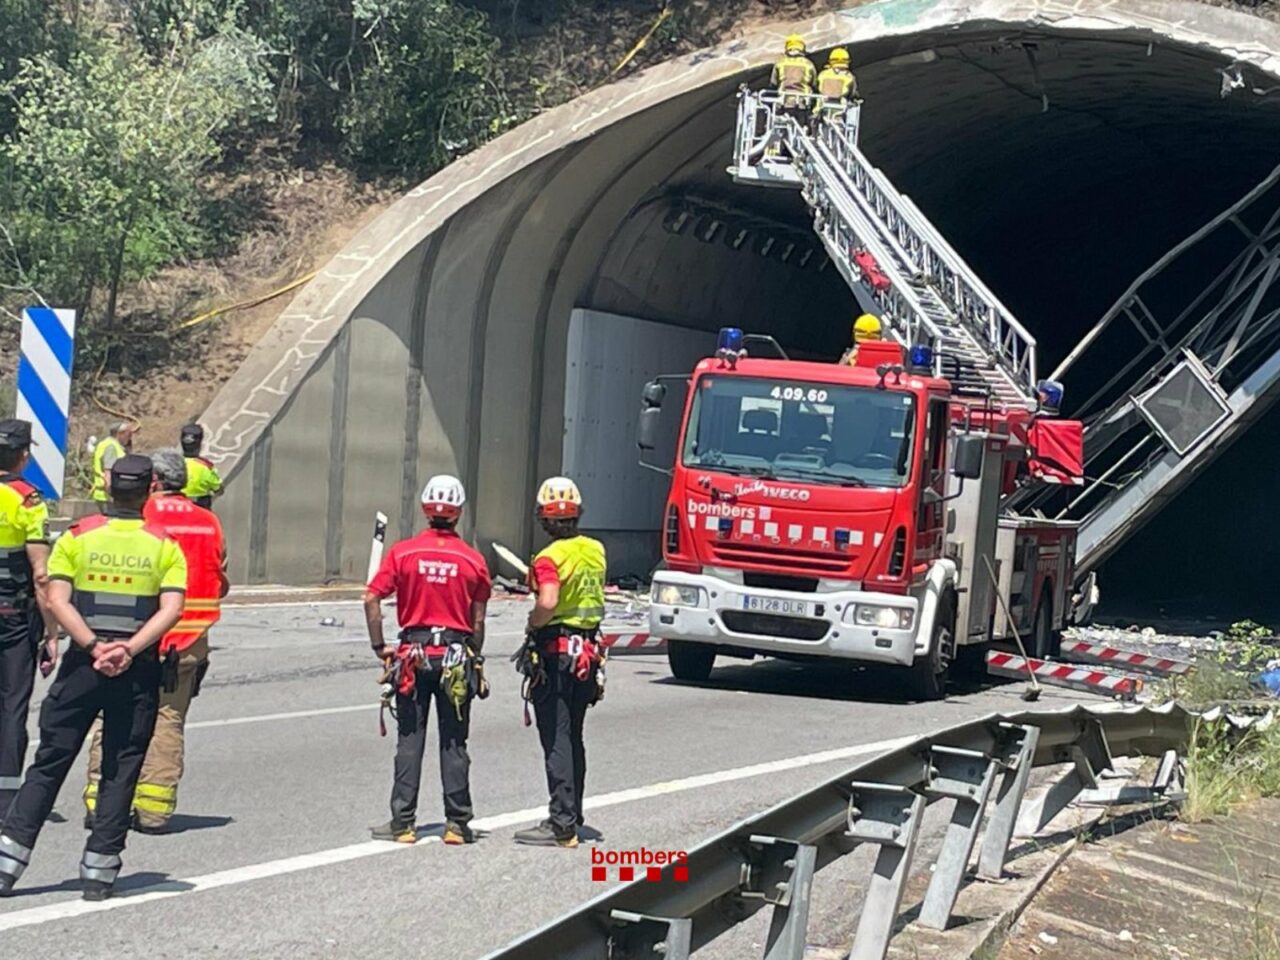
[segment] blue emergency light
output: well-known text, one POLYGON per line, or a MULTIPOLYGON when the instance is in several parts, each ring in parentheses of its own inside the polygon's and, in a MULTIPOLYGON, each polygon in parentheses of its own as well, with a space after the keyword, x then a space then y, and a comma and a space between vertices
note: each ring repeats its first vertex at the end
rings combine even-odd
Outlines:
POLYGON ((719 532, 722 537, 726 537, 730 535, 733 525, 733 521, 731 517, 720 517, 718 525, 719 532))
POLYGON ((841 528, 834 530, 834 541, 837 549, 842 550, 847 549, 849 545, 851 537, 851 533, 849 529, 841 528))
POLYGON ((739 354, 743 348, 744 333, 740 328, 726 327, 719 330, 717 345, 717 353, 739 354))
POLYGON ((931 371, 933 362, 932 351, 928 345, 918 344, 910 348, 909 358, 910 366, 921 371, 931 371))

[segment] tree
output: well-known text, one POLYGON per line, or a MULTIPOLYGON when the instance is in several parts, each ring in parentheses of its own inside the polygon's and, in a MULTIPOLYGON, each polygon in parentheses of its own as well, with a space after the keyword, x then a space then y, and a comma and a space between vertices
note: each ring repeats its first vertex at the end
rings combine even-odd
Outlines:
MULTIPOLYGON (((104 300, 100 324, 110 332, 121 282, 143 278, 198 245, 202 173, 219 155, 219 135, 264 108, 268 88, 257 42, 231 27, 201 42, 176 32, 163 59, 150 59, 129 40, 105 34, 93 38, 63 66, 51 53, 24 60, 16 76, 1 89, 14 102, 15 128, 0 147, 0 224, 12 238, 12 261, 22 265, 26 276, 18 280, 43 292, 47 299, 75 306, 87 313, 96 296, 104 300)), ((14 268, 0 257, 0 271, 14 268)))
POLYGON ((495 133, 519 120, 510 104, 497 53, 499 41, 490 33, 486 16, 451 0, 354 0, 354 34, 361 38, 356 53, 360 68, 351 74, 351 91, 342 108, 339 121, 349 155, 367 164, 419 174, 441 167, 456 156, 475 148, 495 133))

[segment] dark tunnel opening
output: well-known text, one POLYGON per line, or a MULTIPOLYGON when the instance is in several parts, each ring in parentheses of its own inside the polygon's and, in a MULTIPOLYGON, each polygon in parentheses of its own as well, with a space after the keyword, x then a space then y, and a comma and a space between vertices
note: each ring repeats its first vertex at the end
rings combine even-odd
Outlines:
MULTIPOLYGON (((1109 39, 1007 34, 991 39, 928 48, 928 36, 911 38, 914 47, 868 51, 857 72, 865 105, 861 141, 864 151, 920 208, 1039 341, 1039 373, 1046 376, 1143 269, 1261 180, 1280 158, 1280 101, 1250 94, 1223 97, 1220 69, 1230 62, 1199 51, 1109 39)), ((1280 411, 1273 411, 1102 567, 1104 609, 1138 615, 1203 613, 1226 617, 1280 613, 1280 603, 1261 583, 1280 533, 1269 466, 1280 431, 1280 411)), ((732 283, 717 298, 715 316, 686 317, 651 286, 642 298, 597 279, 587 297, 592 307, 707 327, 750 320, 801 352, 833 358, 847 345, 854 300, 834 269, 817 270, 815 262, 795 270, 764 308, 736 301, 732 283)), ((778 244, 816 245, 799 193, 735 186, 724 171, 730 149, 726 138, 644 201, 665 210, 665 230, 687 244, 725 247, 752 227, 778 244), (689 224, 673 232, 670 216, 680 210, 691 211, 689 224), (712 241, 694 236, 718 219, 725 221, 712 241)), ((1068 396, 1082 399, 1120 364, 1094 357, 1067 376, 1068 396)), ((702 112, 707 121, 732 127, 732 92, 702 112)), ((667 249, 670 271, 689 254, 667 249)), ((1192 276, 1183 295, 1189 302, 1199 291, 1192 276)), ((652 217, 647 230, 664 229, 660 217, 652 217)))

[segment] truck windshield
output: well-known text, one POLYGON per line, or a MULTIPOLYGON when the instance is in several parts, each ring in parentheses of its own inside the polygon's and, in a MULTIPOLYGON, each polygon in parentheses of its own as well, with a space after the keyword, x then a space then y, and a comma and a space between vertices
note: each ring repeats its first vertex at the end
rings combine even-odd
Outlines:
POLYGON ((727 473, 841 485, 901 488, 908 482, 916 399, 905 392, 807 382, 709 375, 698 380, 685 437, 682 460, 686 467, 703 467, 727 473))

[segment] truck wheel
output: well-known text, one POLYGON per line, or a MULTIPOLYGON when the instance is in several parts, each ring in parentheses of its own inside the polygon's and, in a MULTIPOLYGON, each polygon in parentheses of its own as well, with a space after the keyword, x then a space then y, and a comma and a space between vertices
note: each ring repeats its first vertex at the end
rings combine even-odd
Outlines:
POLYGON ((954 640, 954 608, 950 600, 945 600, 938 610, 933 628, 929 653, 917 659, 907 671, 907 687, 910 698, 920 701, 935 701, 944 698, 949 676, 950 662, 943 651, 952 648, 954 640))
POLYGON ((684 641, 668 640, 667 645, 670 670, 677 679, 695 682, 703 682, 709 678, 716 658, 716 650, 714 646, 684 641))
POLYGON ((1042 598, 1037 608, 1029 652, 1030 656, 1037 659, 1046 659, 1059 656, 1061 647, 1061 633, 1052 629, 1052 613, 1050 604, 1042 598))

